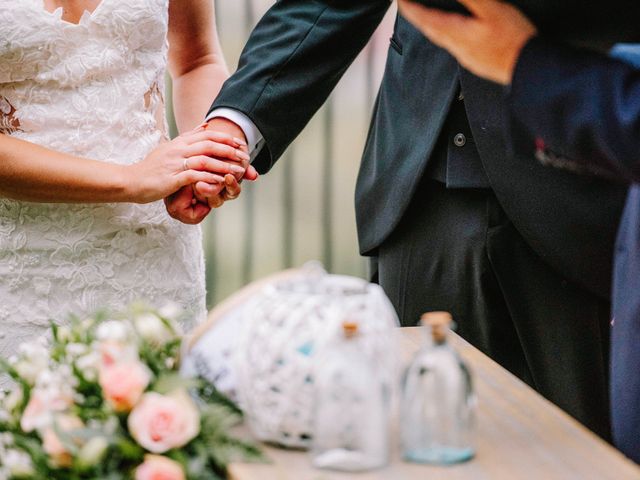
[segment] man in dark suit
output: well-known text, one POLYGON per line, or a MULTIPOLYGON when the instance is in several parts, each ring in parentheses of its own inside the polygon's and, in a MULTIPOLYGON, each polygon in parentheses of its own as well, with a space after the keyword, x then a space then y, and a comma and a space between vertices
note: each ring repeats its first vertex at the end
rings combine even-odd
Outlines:
MULTIPOLYGON (((609 435, 607 382, 609 286, 613 240, 626 188, 598 180, 558 174, 540 166, 531 155, 517 165, 507 159, 501 104, 503 89, 462 70, 453 57, 430 42, 400 15, 391 39, 385 75, 378 95, 356 189, 356 210, 361 253, 377 260, 377 278, 396 308, 403 325, 415 325, 424 310, 447 310, 453 312, 462 335, 603 437, 609 435)), ((390 6, 389 0, 285 0, 276 2, 255 29, 243 53, 238 70, 225 85, 208 116, 209 128, 247 137, 255 168, 266 173, 315 113, 368 40, 390 6)))
MULTIPOLYGON (((505 85, 510 84, 509 105, 512 150, 516 154, 537 151, 537 156, 559 167, 585 174, 595 173, 631 183, 617 241, 614 282, 611 378, 611 397, 614 439, 618 448, 640 464, 640 141, 640 45, 635 46, 636 54, 626 60, 636 62, 636 67, 597 53, 570 48, 536 34, 535 27, 515 9, 494 0, 465 0, 477 16, 469 20, 429 11, 407 4, 403 6, 407 15, 435 41, 454 52, 459 60, 479 75, 505 85), (468 37, 461 32, 475 29, 484 33, 468 37), (454 24, 462 20, 464 29, 454 24)), ((613 53, 627 58, 632 50, 617 48, 613 53)))

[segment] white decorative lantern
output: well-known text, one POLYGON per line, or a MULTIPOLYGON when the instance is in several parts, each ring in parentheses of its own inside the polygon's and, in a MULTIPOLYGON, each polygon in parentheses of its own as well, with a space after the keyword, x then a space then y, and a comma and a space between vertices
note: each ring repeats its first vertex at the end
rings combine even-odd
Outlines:
POLYGON ((213 326, 200 333, 187 362, 187 369, 200 374, 213 381, 220 390, 238 399, 251 429, 258 439, 289 447, 304 448, 310 446, 313 397, 313 356, 324 344, 340 332, 342 323, 346 320, 358 322, 363 337, 365 354, 376 364, 391 393, 395 386, 396 358, 393 328, 399 325, 394 309, 380 287, 357 278, 327 274, 317 263, 302 269, 279 275, 250 287, 212 313, 218 317, 213 326))

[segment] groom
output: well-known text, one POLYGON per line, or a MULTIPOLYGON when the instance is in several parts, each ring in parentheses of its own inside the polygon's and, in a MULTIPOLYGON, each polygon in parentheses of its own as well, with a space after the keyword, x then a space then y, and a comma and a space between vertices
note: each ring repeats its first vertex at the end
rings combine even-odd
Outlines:
MULTIPOLYGON (((599 434, 609 438, 607 380, 609 291, 613 240, 626 188, 600 181, 547 170, 534 158, 508 159, 505 148, 501 89, 464 71, 449 54, 432 44, 399 15, 391 38, 385 75, 379 93, 357 184, 356 205, 361 254, 370 256, 378 266, 377 278, 396 308, 404 326, 415 325, 422 311, 447 310, 454 313, 460 334, 599 434)), ((238 71, 227 82, 208 115, 209 128, 246 138, 256 170, 267 173, 326 99, 338 80, 367 42, 390 6, 389 0, 290 0, 276 2, 256 27, 242 55, 238 71)), ((182 217, 179 208, 173 208, 173 216, 182 217)), ((215 196, 214 206, 223 201, 215 196)))

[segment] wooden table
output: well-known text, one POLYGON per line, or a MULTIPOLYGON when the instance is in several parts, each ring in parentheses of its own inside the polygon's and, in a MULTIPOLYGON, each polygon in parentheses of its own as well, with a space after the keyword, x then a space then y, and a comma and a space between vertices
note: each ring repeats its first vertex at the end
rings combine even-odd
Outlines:
MULTIPOLYGON (((455 335, 454 345, 472 368, 479 400, 477 444, 477 457, 466 464, 448 467, 423 466, 401 462, 398 449, 394 452, 392 464, 383 470, 353 475, 316 470, 311 467, 307 453, 264 447, 273 464, 235 464, 230 467, 231 480, 412 480, 416 479, 437 480, 443 479, 486 480, 556 480, 609 480, 640 479, 640 468, 577 422, 479 351, 455 335)), ((420 346, 421 339, 417 328, 398 330, 405 363, 420 346)))

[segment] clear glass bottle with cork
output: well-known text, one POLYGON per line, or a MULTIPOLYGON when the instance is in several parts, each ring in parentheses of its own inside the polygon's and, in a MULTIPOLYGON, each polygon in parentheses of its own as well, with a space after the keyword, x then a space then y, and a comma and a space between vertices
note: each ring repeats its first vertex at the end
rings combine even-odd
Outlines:
POLYGON ((473 440, 476 400, 473 389, 472 378, 468 367, 448 342, 448 335, 451 330, 453 321, 451 315, 445 312, 434 312, 423 315, 421 321, 426 334, 425 345, 415 356, 407 370, 403 385, 401 409, 401 434, 404 459, 411 462, 438 464, 452 464, 467 461, 475 455, 473 440))
POLYGON ((381 380, 363 349, 359 340, 361 333, 356 322, 344 322, 340 334, 318 354, 314 371, 315 399, 312 458, 313 465, 318 468, 353 472, 369 470, 384 467, 389 462, 389 398, 381 380))

